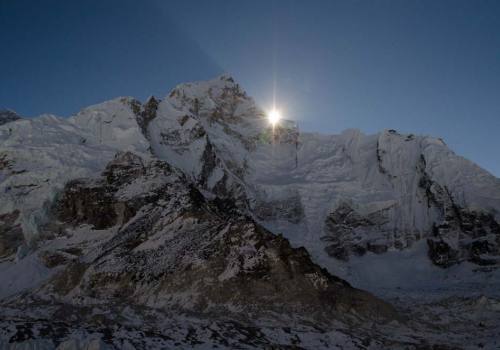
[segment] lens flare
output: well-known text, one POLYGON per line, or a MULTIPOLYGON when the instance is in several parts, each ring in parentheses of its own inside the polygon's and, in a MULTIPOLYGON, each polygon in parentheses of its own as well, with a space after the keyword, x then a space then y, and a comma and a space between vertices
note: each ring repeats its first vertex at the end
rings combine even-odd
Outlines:
POLYGON ((268 119, 270 123, 274 126, 279 122, 281 118, 281 114, 279 110, 275 109, 272 109, 268 114, 268 119))

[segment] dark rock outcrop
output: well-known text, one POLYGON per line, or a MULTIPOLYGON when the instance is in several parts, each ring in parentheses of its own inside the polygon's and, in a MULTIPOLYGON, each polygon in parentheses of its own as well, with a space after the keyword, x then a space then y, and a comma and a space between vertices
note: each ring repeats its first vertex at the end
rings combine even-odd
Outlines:
POLYGON ((452 201, 450 201, 450 205, 446 210, 445 220, 440 224, 434 226, 432 239, 428 239, 429 253, 432 261, 437 265, 443 267, 447 267, 463 261, 468 261, 475 264, 485 266, 500 266, 500 226, 492 214, 488 213, 469 210, 461 208, 452 201), (454 248, 450 248, 452 244, 454 248))
POLYGON ((117 154, 114 160, 109 163, 99 180, 95 181, 88 179, 79 179, 71 181, 66 185, 62 194, 56 204, 54 210, 56 217, 60 220, 75 226, 83 223, 92 225, 96 229, 104 229, 127 222, 131 217, 135 215, 135 208, 136 204, 129 201, 117 199, 116 193, 122 185, 131 183, 145 173, 145 169, 141 158, 129 152, 117 154))
POLYGON ((264 198, 257 198, 256 202, 253 209, 253 213, 261 220, 272 220, 283 219, 296 224, 302 220, 304 216, 304 211, 300 197, 297 192, 289 197, 281 200, 268 200, 264 198))
POLYGON ((16 223, 20 213, 16 210, 10 213, 0 215, 0 258, 6 257, 11 255, 15 253, 20 246, 24 243, 24 238, 22 229, 20 224, 16 223))
POLYGON ((160 101, 153 96, 151 96, 144 104, 141 111, 137 115, 137 121, 140 128, 144 136, 149 140, 149 137, 147 129, 149 124, 156 116, 156 114, 160 101))
POLYGON ((11 110, 0 110, 0 125, 2 125, 11 122, 21 119, 21 117, 15 112, 11 110))
POLYGON ((427 240, 428 248, 428 253, 429 257, 434 264, 440 267, 448 267, 459 262, 459 252, 451 247, 446 241, 442 240, 429 239, 427 240))
POLYGON ((331 256, 341 260, 348 261, 350 254, 363 255, 368 251, 378 254, 386 252, 390 243, 385 241, 380 241, 380 233, 384 231, 383 225, 388 221, 383 210, 373 212, 368 215, 362 215, 347 203, 344 202, 339 204, 335 210, 330 213, 325 222, 325 229, 326 235, 321 238, 326 244, 325 251, 331 256))
POLYGON ((65 187, 64 195, 61 198, 56 209, 58 219, 76 226, 83 223, 90 224, 96 229, 105 229, 118 224, 118 218, 127 209, 125 203, 121 202, 116 202, 114 199, 113 187, 109 186, 89 186, 85 180, 75 180, 68 183, 65 187))

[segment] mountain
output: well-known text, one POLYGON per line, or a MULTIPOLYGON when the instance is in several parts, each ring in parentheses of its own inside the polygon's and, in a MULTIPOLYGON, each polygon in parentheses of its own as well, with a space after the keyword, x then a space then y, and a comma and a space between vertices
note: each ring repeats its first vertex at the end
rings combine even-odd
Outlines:
POLYGON ((227 74, 210 81, 181 84, 162 100, 152 97, 143 103, 127 96, 92 106, 67 119, 48 115, 0 124, 0 275, 5 282, 0 289, 1 309, 0 338, 16 344, 67 348, 102 347, 183 347, 215 345, 226 347, 300 346, 307 348, 344 346, 352 348, 463 347, 476 346, 461 329, 475 327, 485 347, 498 345, 498 293, 500 282, 500 180, 471 162, 453 153, 441 139, 386 130, 372 136, 353 129, 336 136, 302 132, 295 122, 283 120, 271 127, 263 110, 227 74), (438 325, 428 320, 442 318, 438 325), (459 334, 451 341, 447 334, 459 334))
POLYGON ((21 118, 18 114, 13 111, 9 110, 0 110, 0 125, 1 125, 14 121, 21 119, 21 118))

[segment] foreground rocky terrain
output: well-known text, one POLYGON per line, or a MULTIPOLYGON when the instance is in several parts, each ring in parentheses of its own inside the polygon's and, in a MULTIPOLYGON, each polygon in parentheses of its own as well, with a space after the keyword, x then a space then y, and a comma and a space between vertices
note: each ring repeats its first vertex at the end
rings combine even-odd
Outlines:
POLYGON ((268 124, 264 113, 231 77, 223 76, 211 81, 179 85, 163 101, 153 97, 142 103, 132 98, 120 98, 90 107, 67 119, 48 115, 25 120, 9 111, 0 130, 0 347, 49 349, 138 348, 256 348, 271 347, 369 349, 451 349, 498 348, 500 341, 500 273, 500 180, 449 150, 442 139, 400 134, 391 129, 372 136, 353 130, 330 136, 300 132, 295 122, 283 121, 273 127, 268 124))

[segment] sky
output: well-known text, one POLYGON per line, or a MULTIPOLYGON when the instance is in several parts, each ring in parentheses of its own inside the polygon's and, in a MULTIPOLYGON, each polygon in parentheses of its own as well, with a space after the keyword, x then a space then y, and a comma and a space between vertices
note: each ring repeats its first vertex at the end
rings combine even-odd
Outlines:
POLYGON ((452 149, 500 177, 500 0, 393 0, 257 1, 214 0, 206 1, 116 0, 54 1, 0 0, 0 107, 13 109, 23 116, 32 117, 44 113, 68 116, 89 105, 119 96, 132 96, 144 100, 151 95, 163 97, 178 83, 210 79, 222 73, 230 73, 263 108, 270 108, 274 97, 285 118, 297 120, 302 130, 336 134, 347 128, 357 128, 368 134, 389 128, 404 132, 442 137, 452 149))

